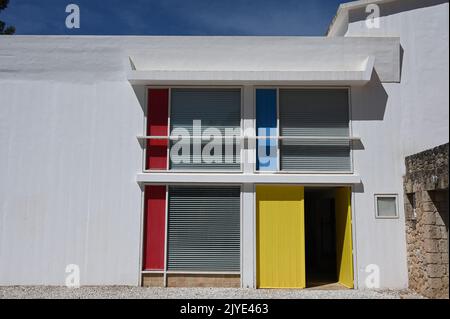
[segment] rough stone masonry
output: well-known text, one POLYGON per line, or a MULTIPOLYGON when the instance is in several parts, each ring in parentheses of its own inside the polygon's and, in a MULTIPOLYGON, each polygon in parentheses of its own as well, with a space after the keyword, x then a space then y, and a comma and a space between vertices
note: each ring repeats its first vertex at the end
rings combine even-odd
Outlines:
POLYGON ((427 297, 434 298, 449 298, 449 273, 448 250, 448 163, 449 143, 411 156, 406 158, 406 174, 404 178, 407 248, 408 258, 409 286, 410 288, 427 297))

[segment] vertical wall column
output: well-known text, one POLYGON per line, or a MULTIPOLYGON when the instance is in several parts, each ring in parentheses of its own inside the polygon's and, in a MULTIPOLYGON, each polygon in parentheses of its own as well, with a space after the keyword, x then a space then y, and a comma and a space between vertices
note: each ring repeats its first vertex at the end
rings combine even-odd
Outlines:
POLYGON ((144 237, 143 270, 164 270, 165 231, 166 192, 166 186, 145 186, 144 219, 144 237))
MULTIPOLYGON (((168 112, 169 98, 169 89, 149 89, 148 94, 147 125, 147 136, 168 136, 168 120, 169 116, 168 112)), ((164 139, 152 139, 147 140, 146 151, 146 170, 167 170, 167 154, 168 140, 164 139)))
POLYGON ((255 271, 256 267, 255 258, 256 238, 255 231, 255 192, 253 184, 244 184, 242 188, 242 208, 243 212, 241 230, 242 228, 241 245, 241 250, 242 256, 241 260, 242 264, 241 279, 243 288, 256 288, 255 281, 255 271))
MULTIPOLYGON (((254 207, 255 201, 254 188, 254 184, 243 184, 242 189, 241 203, 242 209, 242 217, 241 228, 242 232, 241 239, 241 252, 242 256, 241 261, 241 277, 242 287, 247 288, 255 288, 255 239, 256 237, 254 232, 255 222, 254 207)), ((244 86, 243 91, 243 102, 242 106, 243 110, 243 121, 242 126, 244 133, 249 139, 244 143, 242 156, 243 170, 244 174, 253 174, 255 169, 256 157, 254 143, 255 129, 254 86, 244 86)))
MULTIPOLYGON (((277 89, 256 89, 256 134, 259 136, 278 136, 277 113, 277 89)), ((278 139, 269 138, 267 139, 258 139, 256 151, 257 153, 257 158, 256 169, 262 171, 274 171, 278 170, 278 139)))
POLYGON ((243 118, 242 123, 242 127, 244 135, 248 138, 244 144, 243 142, 243 153, 241 157, 243 165, 243 172, 247 174, 253 174, 255 167, 256 160, 255 147, 255 142, 254 137, 256 136, 255 129, 255 113, 254 86, 244 86, 242 91, 243 97, 242 110, 243 118))
MULTIPOLYGON (((163 271, 165 267, 165 254, 166 200, 166 186, 153 186, 147 185, 144 190, 144 229, 142 269, 149 271, 163 271)), ((169 89, 148 89, 147 94, 147 119, 146 136, 159 136, 163 137, 168 136, 169 100, 169 89)), ((145 170, 166 170, 168 167, 168 139, 148 139, 146 145, 145 170)))

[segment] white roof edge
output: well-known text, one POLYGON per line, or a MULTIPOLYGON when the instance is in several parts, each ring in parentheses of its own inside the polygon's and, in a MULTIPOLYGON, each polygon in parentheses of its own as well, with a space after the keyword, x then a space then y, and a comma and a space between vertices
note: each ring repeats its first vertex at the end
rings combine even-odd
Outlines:
POLYGON ((295 70, 291 71, 281 70, 159 70, 147 69, 141 70, 137 69, 132 57, 129 57, 130 63, 130 69, 127 73, 127 78, 130 83, 134 85, 163 85, 168 84, 179 85, 192 83, 199 84, 205 83, 210 84, 244 84, 251 85, 276 83, 291 84, 335 84, 360 86, 364 85, 370 81, 374 67, 375 61, 375 57, 370 55, 361 62, 356 61, 352 67, 344 70, 295 70))
POLYGON ((359 1, 354 1, 340 4, 338 8, 337 12, 330 25, 327 31, 326 36, 330 37, 341 36, 345 36, 339 32, 344 24, 348 26, 348 12, 351 10, 360 8, 366 6, 370 4, 379 4, 391 2, 399 0, 357 0, 359 1))
POLYGON ((187 71, 183 70, 177 71, 168 71, 154 70, 136 71, 130 70, 128 73, 128 80, 131 84, 138 85, 147 85, 168 84, 179 85, 192 83, 199 84, 242 84, 251 85, 276 83, 289 84, 293 85, 298 84, 319 84, 323 85, 328 84, 355 85, 355 86, 364 85, 369 82, 373 70, 373 59, 367 58, 366 61, 372 61, 372 62, 365 62, 365 66, 363 70, 336 71, 187 71))

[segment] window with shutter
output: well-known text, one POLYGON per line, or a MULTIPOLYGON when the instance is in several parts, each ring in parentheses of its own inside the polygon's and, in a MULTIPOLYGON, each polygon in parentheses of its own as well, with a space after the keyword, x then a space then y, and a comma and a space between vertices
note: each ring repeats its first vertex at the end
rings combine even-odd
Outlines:
POLYGON ((169 186, 168 218, 168 271, 205 271, 236 272, 240 271, 240 187, 192 186, 169 186))
POLYGON ((351 171, 349 115, 348 89, 279 89, 279 113, 281 142, 280 151, 281 155, 280 166, 282 171, 314 171, 347 172, 351 171))
POLYGON ((171 148, 177 143, 189 144, 184 146, 188 148, 190 154, 182 160, 176 159, 171 155, 170 168, 174 170, 240 170, 240 141, 241 103, 241 92, 239 88, 172 88, 171 92, 170 123, 172 135, 177 135, 181 131, 188 133, 191 138, 171 142, 171 148), (209 149, 208 144, 211 140, 211 132, 219 134, 223 137, 228 136, 233 138, 221 140, 220 146, 214 149, 209 149), (194 123, 202 124, 198 132, 193 127, 194 123), (199 147, 193 147, 194 138, 198 141, 199 147))

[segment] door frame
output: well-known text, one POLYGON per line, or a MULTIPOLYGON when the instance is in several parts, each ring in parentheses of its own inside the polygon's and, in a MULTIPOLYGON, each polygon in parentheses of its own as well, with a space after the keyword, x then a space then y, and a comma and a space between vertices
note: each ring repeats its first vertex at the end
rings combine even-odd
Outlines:
POLYGON ((358 278, 359 280, 358 260, 357 251, 356 247, 357 247, 356 219, 355 208, 355 186, 347 184, 326 184, 314 185, 291 183, 280 184, 260 183, 254 183, 252 188, 253 188, 254 199, 253 202, 253 235, 254 233, 253 258, 254 261, 253 266, 253 287, 259 290, 257 283, 258 274, 257 273, 257 264, 258 260, 257 249, 257 219, 257 211, 256 190, 256 186, 261 185, 286 185, 309 187, 318 187, 316 186, 325 187, 335 188, 342 187, 347 187, 350 189, 351 215, 352 244, 353 278, 353 282, 354 286, 353 289, 359 289, 358 278))

